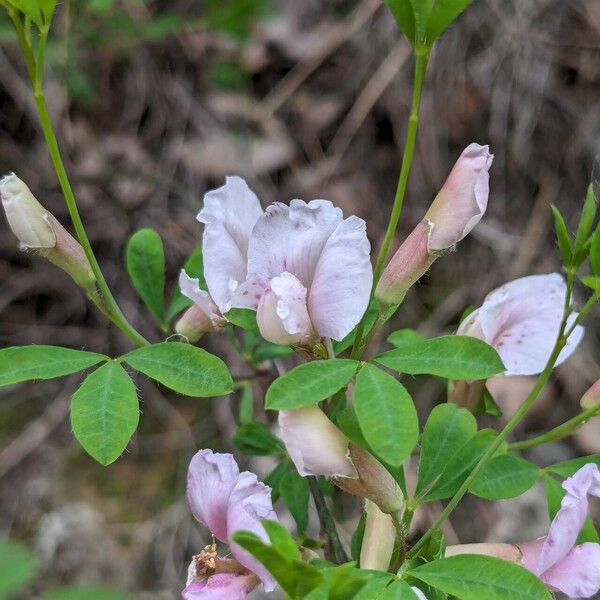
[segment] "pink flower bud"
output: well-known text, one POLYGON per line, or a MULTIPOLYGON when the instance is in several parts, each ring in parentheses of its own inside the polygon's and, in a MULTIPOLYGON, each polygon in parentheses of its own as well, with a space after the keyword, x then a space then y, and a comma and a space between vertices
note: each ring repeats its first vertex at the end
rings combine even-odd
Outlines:
POLYGON ((580 405, 583 410, 589 410, 600 406, 600 380, 598 380, 587 390, 583 396, 580 401, 580 405))
POLYGON ((293 461, 299 473, 304 476, 318 475, 329 476, 340 476, 348 478, 357 478, 357 472, 349 457, 349 440, 331 421, 317 405, 279 412, 279 423, 281 430, 280 434, 293 461))
POLYGON ((358 474, 358 478, 338 477, 333 478, 334 483, 343 490, 360 497, 366 498, 374 502, 382 512, 391 514, 400 511, 404 505, 404 496, 399 486, 391 475, 376 458, 366 451, 351 442, 349 446, 350 458, 358 474))
POLYGON ((377 286, 375 295, 380 302, 387 306, 398 304, 402 301, 407 291, 420 277, 424 275, 434 261, 444 252, 453 247, 467 235, 479 222, 486 211, 489 193, 489 177, 488 172, 494 157, 489 153, 489 147, 471 143, 463 152, 454 166, 448 178, 422 220, 403 243, 392 258, 383 273, 377 286))
POLYGON ((44 208, 33 195, 25 183, 12 173, 0 179, 0 195, 2 203, 10 228, 19 240, 21 249, 35 251, 69 274, 77 284, 87 289, 93 288, 95 281, 94 275, 81 245, 70 235, 51 213, 44 208))

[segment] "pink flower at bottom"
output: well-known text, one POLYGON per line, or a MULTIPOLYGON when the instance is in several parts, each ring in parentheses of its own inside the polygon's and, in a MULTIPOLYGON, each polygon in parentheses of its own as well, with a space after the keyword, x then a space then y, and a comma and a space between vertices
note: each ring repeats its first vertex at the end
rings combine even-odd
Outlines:
POLYGON ((278 520, 272 506, 271 489, 259 481, 253 473, 240 471, 232 455, 213 453, 210 449, 200 450, 192 459, 188 473, 187 498, 192 513, 197 520, 208 528, 216 539, 230 547, 233 559, 222 559, 216 555, 216 546, 209 546, 193 559, 189 569, 187 585, 182 594, 184 600, 224 599, 229 600, 241 600, 261 582, 267 592, 277 587, 275 581, 262 564, 233 541, 233 535, 239 531, 250 531, 268 543, 268 537, 261 522, 263 519, 278 520))
POLYGON ((567 492, 561 503, 561 507, 551 524, 548 535, 535 541, 518 545, 523 555, 522 565, 531 571, 550 587, 562 592, 571 598, 590 598, 600 590, 600 543, 587 543, 576 545, 577 538, 587 516, 588 510, 588 494, 600 498, 600 472, 596 464, 590 463, 584 466, 571 477, 564 481, 563 487, 567 492))

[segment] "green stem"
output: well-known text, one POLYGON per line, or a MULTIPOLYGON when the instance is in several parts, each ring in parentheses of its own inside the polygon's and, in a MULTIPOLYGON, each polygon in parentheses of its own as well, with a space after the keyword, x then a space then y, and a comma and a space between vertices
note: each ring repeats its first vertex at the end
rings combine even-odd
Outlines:
MULTIPOLYGON (((419 120, 419 113, 424 81, 429 58, 430 49, 422 47, 415 50, 416 61, 415 66, 411 112, 409 118, 403 157, 396 192, 388 226, 375 264, 371 297, 382 274, 399 221, 405 197, 415 146, 419 120)), ((362 340, 364 334, 366 317, 366 312, 357 328, 354 344, 351 355, 353 359, 358 359, 364 346, 362 340)))
POLYGON ((507 451, 518 451, 527 449, 565 438, 575 432, 578 428, 586 423, 590 419, 600 414, 600 405, 589 408, 574 417, 551 430, 543 434, 530 439, 517 442, 508 445, 507 451))
POLYGON ((342 564, 350 561, 339 538, 334 520, 330 513, 325 501, 325 499, 318 485, 317 479, 312 476, 307 477, 319 519, 322 533, 327 537, 326 559, 334 560, 336 564, 342 564))
POLYGON ((143 346, 148 344, 147 340, 129 323, 117 304, 102 273, 98 262, 95 256, 78 210, 74 195, 62 158, 47 106, 42 86, 43 64, 43 55, 49 27, 43 27, 40 32, 37 61, 34 57, 32 47, 27 39, 18 15, 11 15, 25 59, 33 88, 36 107, 50 156, 78 239, 90 264, 92 270, 96 278, 96 283, 101 294, 102 300, 110 319, 129 339, 132 343, 138 346, 143 346))
POLYGON ((425 533, 407 554, 407 559, 413 558, 425 544, 431 536, 451 514, 464 496, 475 479, 502 445, 510 434, 518 425, 530 410, 544 387, 550 378, 554 366, 567 340, 565 333, 568 318, 571 312, 571 299, 573 284, 573 277, 568 276, 563 315, 556 343, 543 371, 539 376, 534 387, 516 412, 490 446, 439 516, 425 533))

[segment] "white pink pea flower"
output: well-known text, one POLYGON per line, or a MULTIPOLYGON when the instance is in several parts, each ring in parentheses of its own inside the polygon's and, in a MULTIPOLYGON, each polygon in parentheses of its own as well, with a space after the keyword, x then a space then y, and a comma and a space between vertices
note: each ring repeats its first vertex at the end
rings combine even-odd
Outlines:
POLYGON ((560 509, 551 523, 548 535, 537 540, 516 545, 496 543, 467 544, 447 547, 445 555, 448 557, 462 554, 484 554, 519 564, 536 574, 549 588, 562 592, 570 598, 590 598, 600 592, 600 543, 584 543, 577 546, 577 539, 588 513, 588 496, 600 497, 600 472, 596 464, 588 463, 581 468, 571 477, 565 480, 562 485, 566 492, 560 509))
POLYGON ((566 493, 561 503, 561 507, 551 524, 548 535, 533 542, 518 545, 523 554, 522 565, 537 575, 549 586, 564 593, 571 598, 590 598, 600 590, 600 543, 584 543, 576 546, 577 539, 588 513, 588 494, 600 499, 600 472, 596 464, 590 463, 584 466, 571 477, 565 480, 562 485, 566 493))
POLYGON ((189 466, 187 492, 188 503, 194 517, 208 528, 216 539, 230 547, 233 559, 218 558, 215 545, 209 546, 193 559, 189 569, 187 585, 182 594, 183 600, 241 600, 261 582, 266 591, 272 591, 277 584, 261 563, 232 541, 233 534, 239 531, 250 531, 268 543, 268 538, 261 521, 265 519, 276 520, 276 515, 273 511, 270 488, 257 480, 257 476, 249 472, 240 472, 232 454, 219 454, 206 449, 198 452, 193 458, 189 466))
MULTIPOLYGON (((544 368, 556 343, 563 315, 566 287, 563 277, 557 273, 552 274, 528 276, 507 283, 490 293, 486 298, 482 306, 469 315, 461 324, 456 333, 480 338, 495 348, 501 357, 506 368, 505 375, 534 375, 540 373, 544 368)), ((565 347, 559 355, 556 365, 563 363, 576 349, 584 334, 584 328, 578 325, 569 338, 565 347)), ((576 317, 577 312, 570 316, 571 324, 576 317)))
POLYGON ((82 247, 66 230, 52 214, 42 206, 34 196, 27 185, 12 172, 0 179, 0 196, 9 226, 19 241, 21 249, 35 252, 46 258, 70 275, 77 284, 88 290, 95 288, 95 277, 82 247))
POLYGON ((442 254, 452 248, 468 234, 479 223, 487 208, 489 193, 489 171, 494 156, 489 153, 489 147, 472 143, 462 153, 443 186, 421 221, 406 239, 394 255, 386 267, 377 286, 375 295, 385 306, 400 304, 408 290, 418 279, 424 275, 434 261, 442 254))
POLYGON ((372 270, 365 221, 354 216, 344 219, 341 210, 326 200, 292 200, 289 206, 279 203, 269 206, 264 213, 257 198, 240 177, 228 177, 224 186, 207 194, 198 219, 205 224, 203 239, 204 273, 209 293, 198 302, 196 285, 181 290, 195 302, 212 323, 212 305, 206 306, 210 298, 222 316, 232 308, 249 308, 257 311, 257 322, 264 338, 274 343, 309 346, 323 336, 340 341, 356 326, 367 307, 372 283, 372 270))

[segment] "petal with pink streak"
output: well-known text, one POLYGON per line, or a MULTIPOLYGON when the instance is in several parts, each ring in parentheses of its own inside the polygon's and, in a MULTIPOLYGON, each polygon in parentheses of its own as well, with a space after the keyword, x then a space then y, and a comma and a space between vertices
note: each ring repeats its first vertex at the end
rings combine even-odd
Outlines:
MULTIPOLYGON (((563 314, 564 300, 566 290, 563 278, 558 273, 524 277, 505 284, 488 295, 478 313, 477 318, 486 341, 497 349, 507 369, 506 375, 530 375, 540 373, 544 368, 556 341, 563 314)), ((584 330, 579 325, 570 337, 556 364, 561 364, 573 353, 583 336, 584 330)), ((577 317, 573 314, 570 322, 577 317)))
POLYGON ((320 475, 329 477, 336 476, 356 478, 358 473, 349 457, 349 440, 330 420, 318 406, 312 406, 297 409, 279 412, 279 423, 281 430, 281 436, 292 459, 299 473, 304 476, 320 475))
POLYGON ((370 244, 367 238, 365 221, 353 215, 341 222, 332 233, 326 243, 316 266, 309 290, 308 308, 314 326, 319 335, 341 341, 357 325, 368 306, 373 277, 370 259, 370 244))
POLYGON ((268 537, 261 522, 263 519, 278 520, 273 509, 271 495, 271 488, 258 481, 255 474, 248 472, 242 472, 231 494, 227 511, 227 536, 234 558, 259 577, 267 591, 271 591, 276 587, 276 583, 265 567, 250 554, 232 541, 233 534, 240 531, 248 531, 254 533, 264 541, 268 543, 268 537))
POLYGON ((199 451, 191 460, 188 472, 187 495, 188 503, 195 518, 200 522, 207 526, 214 536, 226 544, 228 540, 228 517, 227 513, 231 495, 240 477, 239 469, 232 455, 214 453, 208 449, 199 451))
POLYGON ((569 553, 574 546, 588 513, 588 493, 600 497, 600 473, 596 464, 588 464, 583 467, 572 477, 564 481, 563 487, 567 492, 562 500, 560 509, 553 520, 541 551, 535 571, 539 576, 555 565, 569 553))
POLYGON ((262 212, 259 200, 241 177, 227 177, 225 185, 206 194, 204 198, 204 206, 197 216, 198 220, 205 224, 203 243, 204 274, 210 294, 223 314, 231 308, 231 292, 246 280, 248 244, 253 229, 262 212))
POLYGON ((600 544, 594 543, 585 543, 574 548, 553 566, 541 575, 541 579, 550 586, 559 590, 571 598, 589 598, 597 594, 600 589, 600 544))
POLYGON ((256 586, 258 582, 256 578, 251 574, 245 573, 217 573, 205 579, 195 581, 188 584, 182 593, 183 600, 244 600, 247 596, 256 586))
POLYGON ((292 273, 309 290, 315 270, 327 241, 343 218, 341 210, 326 200, 313 200, 307 203, 301 200, 292 200, 289 207, 280 203, 270 205, 263 216, 257 222, 250 241, 248 253, 248 273, 266 276, 270 279, 286 272, 292 273))
POLYGON ((432 226, 429 238, 429 250, 442 250, 452 247, 466 236, 477 224, 481 219, 487 208, 489 192, 489 177, 488 172, 494 156, 489 153, 489 147, 473 143, 464 150, 454 166, 446 181, 427 212, 425 218, 431 222, 432 226))

